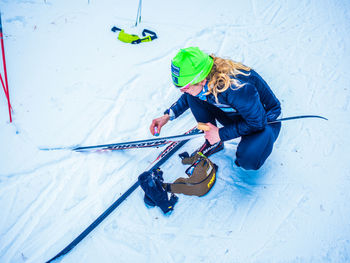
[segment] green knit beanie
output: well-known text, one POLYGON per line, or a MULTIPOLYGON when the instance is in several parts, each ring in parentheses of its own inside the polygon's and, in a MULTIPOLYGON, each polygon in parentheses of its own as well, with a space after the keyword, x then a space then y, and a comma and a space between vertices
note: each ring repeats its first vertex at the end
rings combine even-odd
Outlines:
POLYGON ((197 47, 190 47, 181 49, 173 59, 171 63, 171 67, 172 79, 175 86, 180 88, 185 86, 189 84, 193 85, 198 83, 205 79, 210 72, 212 68, 213 64, 213 59, 207 54, 202 51, 197 47))

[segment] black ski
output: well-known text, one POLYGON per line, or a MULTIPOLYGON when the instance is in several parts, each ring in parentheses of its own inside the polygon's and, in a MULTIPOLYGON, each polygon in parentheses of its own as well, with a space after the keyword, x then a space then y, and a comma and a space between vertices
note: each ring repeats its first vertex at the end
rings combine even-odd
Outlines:
MULTIPOLYGON (((97 145, 89 146, 83 146, 61 147, 46 148, 44 147, 40 148, 40 150, 50 151, 55 150, 70 150, 79 152, 92 151, 118 150, 141 148, 159 147, 176 141, 187 140, 194 138, 203 136, 204 132, 197 129, 195 132, 188 134, 178 135, 166 137, 155 138, 135 141, 124 142, 108 144, 97 145)), ((302 115, 298 116, 295 116, 277 119, 267 123, 270 124, 291 120, 306 118, 320 118, 326 120, 328 119, 322 116, 314 115, 302 115)))
POLYGON ((69 150, 81 152, 88 151, 93 151, 116 150, 121 150, 139 148, 159 147, 177 141, 188 140, 194 138, 203 136, 203 131, 197 130, 190 133, 191 134, 187 134, 165 137, 156 138, 134 141, 124 142, 108 144, 88 146, 82 146, 64 147, 44 148, 40 148, 40 150, 50 151, 55 150, 69 150))
MULTIPOLYGON (((120 197, 108 208, 90 225, 76 238, 68 245, 61 251, 55 256, 46 262, 47 263, 51 262, 61 257, 69 252, 89 234, 93 230, 109 215, 139 186, 139 182, 137 181, 120 197)), ((180 148, 187 142, 190 140, 189 139, 185 140, 172 142, 165 150, 164 149, 152 164, 151 168, 148 169, 148 171, 152 171, 158 168, 163 164, 180 148)), ((198 134, 199 130, 194 128, 189 131, 185 134, 198 134)))

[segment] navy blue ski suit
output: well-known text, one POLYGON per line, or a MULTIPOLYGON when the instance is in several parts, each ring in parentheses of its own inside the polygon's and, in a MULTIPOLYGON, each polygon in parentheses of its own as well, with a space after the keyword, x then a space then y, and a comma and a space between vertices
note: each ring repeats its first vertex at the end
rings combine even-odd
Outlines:
POLYGON ((273 145, 278 136, 281 127, 281 123, 267 124, 268 121, 275 120, 281 113, 281 108, 280 103, 268 85, 256 71, 252 70, 248 72, 241 70, 249 76, 240 74, 235 77, 242 84, 246 84, 242 87, 238 88, 233 85, 225 91, 218 94, 218 104, 215 100, 214 94, 194 96, 184 93, 170 108, 173 112, 176 118, 190 108, 197 122, 210 123, 216 126, 216 120, 224 126, 219 129, 219 134, 221 141, 225 141, 239 137, 242 137, 236 152, 236 164, 247 170, 256 170, 260 168, 272 151, 273 145))

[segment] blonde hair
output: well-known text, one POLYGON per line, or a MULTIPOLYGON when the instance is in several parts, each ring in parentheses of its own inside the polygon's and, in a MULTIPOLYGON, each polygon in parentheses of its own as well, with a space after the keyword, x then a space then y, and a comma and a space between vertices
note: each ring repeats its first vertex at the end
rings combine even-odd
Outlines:
POLYGON ((218 57, 211 55, 214 61, 213 67, 207 77, 208 83, 208 92, 215 96, 216 101, 218 101, 218 94, 225 91, 229 88, 233 86, 238 89, 244 86, 246 84, 241 84, 236 78, 237 75, 243 75, 248 76, 249 74, 243 72, 240 70, 249 71, 252 69, 246 66, 241 63, 237 62, 231 60, 218 57))

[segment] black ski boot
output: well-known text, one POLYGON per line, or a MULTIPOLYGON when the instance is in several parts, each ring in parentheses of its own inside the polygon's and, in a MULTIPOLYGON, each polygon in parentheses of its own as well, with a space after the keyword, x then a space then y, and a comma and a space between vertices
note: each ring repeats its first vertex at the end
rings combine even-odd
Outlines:
POLYGON ((210 144, 208 140, 205 140, 204 144, 190 155, 186 152, 179 154, 179 157, 182 159, 194 156, 195 155, 199 152, 200 152, 207 157, 208 157, 224 149, 224 143, 221 141, 218 142, 212 145, 210 144))

